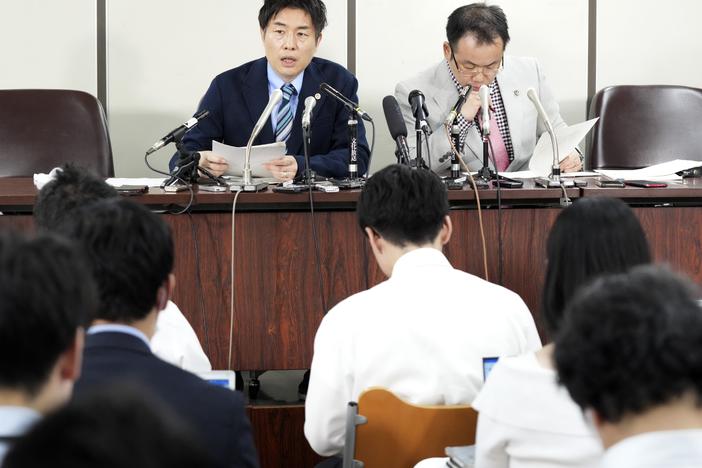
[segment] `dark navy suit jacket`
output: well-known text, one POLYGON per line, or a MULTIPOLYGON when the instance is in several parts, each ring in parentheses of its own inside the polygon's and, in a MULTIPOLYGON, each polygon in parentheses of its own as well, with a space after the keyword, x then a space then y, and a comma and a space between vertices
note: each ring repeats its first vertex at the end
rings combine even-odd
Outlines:
POLYGON ((74 389, 74 398, 80 398, 85 392, 116 382, 132 382, 144 388, 170 408, 198 435, 202 437, 201 443, 222 467, 258 467, 258 461, 249 422, 244 409, 243 397, 240 393, 213 385, 194 375, 164 361, 155 356, 141 339, 128 334, 117 332, 103 332, 87 335, 81 376, 74 389))
MULTIPOLYGON (((211 113, 183 137, 184 148, 190 151, 211 150, 211 141, 216 140, 229 145, 244 147, 247 143, 254 126, 269 100, 266 58, 261 58, 220 74, 213 81, 200 103, 198 111, 206 109, 211 113)), ((321 176, 342 178, 348 176, 348 123, 349 112, 341 103, 323 93, 314 110, 311 122, 310 167, 321 176)), ((291 134, 287 142, 287 154, 295 156, 298 167, 297 176, 302 174, 305 166, 301 122, 305 98, 318 93, 320 84, 326 82, 354 102, 358 102, 357 92, 358 84, 356 78, 342 66, 324 59, 314 58, 304 71, 302 89, 298 91, 298 103, 291 134)), ((363 175, 367 171, 369 151, 364 128, 359 118, 358 174, 363 175)), ((275 136, 270 118, 255 141, 255 145, 275 143, 275 136)), ((172 170, 177 158, 175 154, 170 163, 172 170)))

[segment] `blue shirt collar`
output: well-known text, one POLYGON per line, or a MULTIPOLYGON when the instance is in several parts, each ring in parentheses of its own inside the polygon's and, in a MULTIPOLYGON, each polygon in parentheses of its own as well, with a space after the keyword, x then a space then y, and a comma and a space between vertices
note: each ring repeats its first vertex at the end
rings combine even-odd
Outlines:
MULTIPOLYGON (((276 73, 267 61, 267 72, 269 95, 274 89, 280 89, 286 82, 276 73)), ((298 96, 301 90, 304 74, 304 69, 298 76, 294 78, 291 82, 297 91, 298 96)))
POLYGON ((114 324, 103 324, 91 326, 87 331, 88 335, 99 333, 108 332, 112 332, 123 333, 131 335, 138 338, 144 342, 150 350, 150 343, 148 337, 141 331, 134 327, 122 324, 112 323, 114 324))

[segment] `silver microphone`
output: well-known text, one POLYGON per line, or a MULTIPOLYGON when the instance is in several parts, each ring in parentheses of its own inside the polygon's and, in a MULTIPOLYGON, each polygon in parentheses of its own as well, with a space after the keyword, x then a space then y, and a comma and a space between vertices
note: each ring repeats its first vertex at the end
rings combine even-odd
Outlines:
POLYGON ((453 123, 461 109, 461 108, 468 96, 472 89, 472 87, 469 83, 464 89, 463 92, 459 94, 459 98, 458 100, 447 116, 444 122, 444 126, 451 127, 453 123))
POLYGON ((317 102, 317 100, 314 96, 310 96, 305 99, 304 104, 305 105, 302 116, 302 127, 305 129, 309 129, 311 122, 312 112, 317 102))
MULTIPOLYGON (((539 116, 543 121, 551 140, 553 156, 551 176, 547 179, 543 179, 543 183, 536 179, 537 184, 547 187, 556 186, 571 187, 575 184, 571 181, 566 181, 562 180, 560 175, 559 156, 558 144, 553 127, 543 106, 536 92, 532 87, 527 90, 527 95, 534 105, 539 116)), ((563 199, 567 201, 567 196, 563 199)))
POLYGON ((533 88, 529 88, 527 91, 527 95, 534 105, 540 117, 544 123, 549 133, 553 133, 553 128, 548 116, 545 110, 542 105, 538 96, 533 88))
POLYGON ((479 90, 479 94, 481 103, 482 119, 482 130, 483 136, 488 136, 490 133, 490 116, 489 112, 490 98, 490 90, 487 85, 482 85, 479 90))
POLYGON ((283 94, 280 89, 275 89, 271 94, 268 102, 261 115, 255 125, 247 144, 245 154, 245 163, 243 173, 243 177, 244 185, 252 185, 250 159, 250 153, 253 142, 263 128, 271 114, 275 106, 281 101, 283 94))

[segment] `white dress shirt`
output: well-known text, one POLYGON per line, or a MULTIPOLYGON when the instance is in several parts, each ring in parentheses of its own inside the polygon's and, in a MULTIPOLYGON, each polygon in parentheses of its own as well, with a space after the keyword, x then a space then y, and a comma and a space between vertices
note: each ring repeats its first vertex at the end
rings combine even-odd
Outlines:
POLYGON ((8 439, 14 438, 22 435, 28 431, 30 427, 40 419, 40 414, 31 408, 20 406, 0 406, 0 466, 9 448, 10 443, 8 439))
POLYGON ((157 320, 155 333, 151 340, 151 348, 153 353, 160 358, 172 364, 191 372, 212 371, 212 366, 199 341, 192 327, 177 306, 172 301, 168 301, 166 308, 160 312, 157 320))
POLYGON ((473 405, 479 414, 476 442, 475 468, 549 468, 564 467, 593 468, 599 465, 603 449, 596 432, 586 424, 582 411, 571 399, 566 389, 558 384, 556 371, 541 366, 532 352, 523 356, 501 359, 494 367, 473 405))
POLYGON ((349 401, 356 401, 363 390, 373 386, 386 387, 400 397, 414 404, 464 404, 472 402, 483 382, 482 357, 517 355, 540 348, 541 344, 532 316, 521 298, 513 292, 452 267, 444 255, 436 249, 424 248, 405 253, 395 264, 391 278, 368 290, 351 296, 334 307, 323 319, 315 338, 310 382, 306 400, 305 435, 312 448, 321 455, 333 455, 343 450, 346 408, 349 401))
POLYGON ((605 453, 601 468, 702 468, 702 429, 692 429, 690 430, 678 430, 651 432, 631 437, 623 440, 609 448, 605 453))

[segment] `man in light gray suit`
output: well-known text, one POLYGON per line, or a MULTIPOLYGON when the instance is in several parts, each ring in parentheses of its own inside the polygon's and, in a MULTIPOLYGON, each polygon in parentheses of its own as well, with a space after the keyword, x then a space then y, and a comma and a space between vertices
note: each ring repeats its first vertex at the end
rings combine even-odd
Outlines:
MULTIPOLYGON (((428 139, 431 157, 431 168, 439 174, 446 174, 450 168, 451 146, 442 124, 467 85, 473 87, 457 117, 464 160, 472 171, 482 168, 483 154, 481 132, 482 124, 479 88, 486 85, 490 90, 490 141, 499 172, 526 170, 538 139, 546 130, 527 94, 529 88, 535 89, 555 129, 566 125, 559 113, 559 107, 547 84, 539 64, 535 59, 503 55, 510 38, 505 14, 499 6, 476 3, 457 8, 449 17, 446 28, 447 40, 443 45, 444 60, 412 78, 397 85, 395 93, 408 128, 408 143, 412 151, 416 148, 415 119, 407 98, 412 90, 421 90, 426 97, 427 121, 434 132, 428 139)), ((582 163, 579 151, 575 151, 560 163, 561 171, 568 172, 581 170, 582 163)), ((492 159, 489 166, 495 168, 492 159)))

